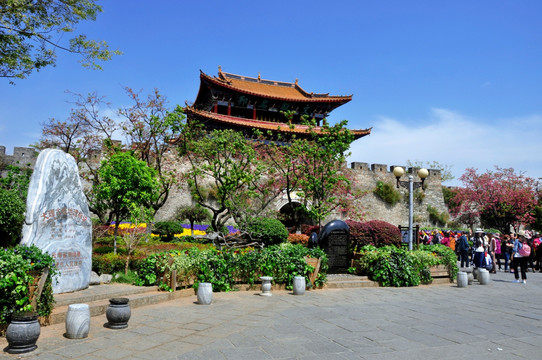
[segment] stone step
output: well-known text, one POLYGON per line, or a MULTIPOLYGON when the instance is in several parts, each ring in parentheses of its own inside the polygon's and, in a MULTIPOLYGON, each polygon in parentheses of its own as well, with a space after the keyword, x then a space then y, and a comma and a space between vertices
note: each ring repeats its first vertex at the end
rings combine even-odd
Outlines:
POLYGON ((370 287, 379 287, 378 283, 373 281, 369 280, 367 276, 360 276, 349 274, 327 274, 328 281, 325 288, 347 288, 370 287))
POLYGON ((367 280, 345 280, 343 281, 331 281, 326 284, 326 288, 351 288, 372 287, 378 287, 379 285, 378 283, 373 281, 367 280))
MULTIPOLYGON (((48 319, 44 322, 51 325, 65 322, 69 304, 82 303, 89 305, 91 317, 105 314, 106 310, 109 305, 109 299, 122 297, 129 299, 130 308, 135 308, 159 303, 172 300, 183 297, 195 296, 194 288, 184 289, 173 292, 158 291, 156 287, 141 287, 117 285, 99 285, 102 286, 108 286, 107 291, 89 291, 85 290, 75 293, 70 293, 69 296, 63 296, 61 303, 57 303, 48 319)), ((61 295, 69 295, 67 294, 60 294, 54 297, 61 295)))
POLYGON ((54 294, 55 302, 55 307, 77 303, 82 303, 118 297, 126 297, 130 295, 140 294, 157 291, 158 286, 140 287, 131 285, 114 283, 115 284, 109 284, 90 286, 87 289, 75 292, 59 294, 54 294))

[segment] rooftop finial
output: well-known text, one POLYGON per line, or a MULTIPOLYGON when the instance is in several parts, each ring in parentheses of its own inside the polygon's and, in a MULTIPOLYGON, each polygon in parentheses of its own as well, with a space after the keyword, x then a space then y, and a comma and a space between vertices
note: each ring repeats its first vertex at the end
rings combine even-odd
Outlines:
POLYGON ((261 79, 261 76, 259 71, 258 73, 258 81, 262 80, 261 79))
POLYGON ((222 69, 220 65, 219 64, 218 69, 219 73, 222 72, 222 69))
POLYGON ((295 84, 298 85, 298 78, 295 79, 295 84))

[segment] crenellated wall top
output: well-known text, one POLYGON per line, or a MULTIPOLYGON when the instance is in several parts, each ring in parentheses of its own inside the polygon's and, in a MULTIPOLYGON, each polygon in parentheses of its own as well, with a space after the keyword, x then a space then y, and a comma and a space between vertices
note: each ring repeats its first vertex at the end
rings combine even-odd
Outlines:
MULTIPOLYGON (((393 171, 395 167, 403 167, 407 175, 410 174, 417 174, 417 171, 421 168, 417 167, 408 167, 404 165, 392 165, 388 166, 387 164, 371 164, 363 162, 352 162, 350 167, 354 170, 358 170, 361 172, 372 173, 382 175, 389 175, 393 176, 393 171)), ((429 173, 428 179, 432 177, 440 179, 441 177, 441 171, 437 169, 428 169, 429 173)))

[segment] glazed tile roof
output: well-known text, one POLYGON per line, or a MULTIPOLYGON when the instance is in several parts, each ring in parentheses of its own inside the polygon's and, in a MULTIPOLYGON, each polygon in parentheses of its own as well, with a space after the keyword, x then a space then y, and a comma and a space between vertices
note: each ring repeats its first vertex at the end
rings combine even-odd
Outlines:
MULTIPOLYGON (((291 127, 289 124, 257 120, 242 118, 215 113, 195 109, 192 107, 186 106, 185 111, 186 115, 193 114, 220 123, 253 129, 277 131, 284 133, 297 134, 307 134, 309 129, 308 125, 294 124, 291 127)), ((363 130, 350 130, 353 135, 357 139, 370 134, 371 128, 363 130)), ((313 127, 313 129, 317 134, 321 132, 321 127, 313 127)))
POLYGON ((285 101, 312 102, 335 102, 346 103, 352 99, 352 95, 342 96, 335 96, 327 94, 308 93, 299 86, 298 82, 292 83, 268 80, 261 79, 259 75, 257 78, 243 76, 222 72, 219 66, 218 77, 212 77, 202 72, 200 76, 215 84, 246 94, 260 96, 285 101))

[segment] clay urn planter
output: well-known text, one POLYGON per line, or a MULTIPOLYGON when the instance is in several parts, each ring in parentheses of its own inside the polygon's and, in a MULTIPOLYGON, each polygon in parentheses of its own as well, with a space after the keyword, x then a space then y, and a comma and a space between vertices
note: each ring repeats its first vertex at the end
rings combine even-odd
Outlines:
POLYGON ((131 311, 128 298, 113 298, 109 300, 110 304, 106 311, 106 317, 109 322, 105 325, 112 329, 123 329, 128 327, 128 321, 131 315, 131 311))
POLYGON ((11 354, 18 354, 30 352, 36 349, 37 347, 36 343, 39 337, 41 331, 37 313, 20 313, 13 315, 11 321, 6 330, 6 339, 8 343, 8 346, 5 351, 11 354))

